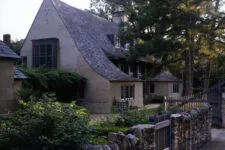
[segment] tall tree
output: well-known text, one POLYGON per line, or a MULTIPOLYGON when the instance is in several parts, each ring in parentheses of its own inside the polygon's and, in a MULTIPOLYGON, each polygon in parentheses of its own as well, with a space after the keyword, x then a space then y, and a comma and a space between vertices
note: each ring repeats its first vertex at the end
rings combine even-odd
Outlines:
MULTIPOLYGON (((167 60, 172 57, 174 61, 178 61, 181 65, 184 59, 184 93, 184 95, 192 95, 193 85, 194 67, 196 58, 200 57, 208 63, 207 67, 210 67, 211 61, 208 61, 213 54, 215 58, 218 51, 221 53, 224 42, 224 19, 224 13, 219 12, 219 6, 222 0, 162 0, 129 0, 131 1, 123 0, 92 0, 99 4, 98 1, 107 5, 108 10, 112 12, 116 5, 123 5, 129 18, 129 22, 121 24, 120 33, 120 38, 123 43, 130 43, 131 46, 130 51, 133 57, 139 57, 148 54, 155 55, 163 60, 167 60)), ((207 81, 210 76, 211 69, 208 69, 205 73, 205 81, 207 81)), ((209 84, 205 83, 205 88, 209 84)))

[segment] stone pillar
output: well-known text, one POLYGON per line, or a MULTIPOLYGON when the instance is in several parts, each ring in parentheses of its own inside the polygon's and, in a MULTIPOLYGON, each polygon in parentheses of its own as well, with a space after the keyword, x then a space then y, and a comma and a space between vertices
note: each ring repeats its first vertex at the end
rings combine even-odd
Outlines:
POLYGON ((143 125, 138 125, 131 128, 130 131, 130 132, 134 134, 134 136, 138 138, 139 140, 139 146, 134 148, 136 149, 134 150, 154 150, 156 149, 155 136, 155 126, 150 124, 141 124, 143 125))
POLYGON ((180 125, 182 120, 182 116, 179 114, 172 114, 171 117, 171 134, 172 132, 171 137, 171 150, 179 150, 180 148, 180 143, 181 145, 180 140, 181 140, 180 137, 181 139, 180 134, 180 125))
POLYGON ((14 99, 13 87, 14 77, 14 73, 13 71, 14 65, 12 60, 0 60, 0 95, 0 114, 8 114, 13 112, 15 108, 16 104, 16 101, 14 99))
POLYGON ((8 45, 11 43, 11 35, 9 34, 4 34, 3 37, 3 42, 8 45))
POLYGON ((225 129, 225 92, 223 92, 222 95, 222 127, 224 127, 225 129))

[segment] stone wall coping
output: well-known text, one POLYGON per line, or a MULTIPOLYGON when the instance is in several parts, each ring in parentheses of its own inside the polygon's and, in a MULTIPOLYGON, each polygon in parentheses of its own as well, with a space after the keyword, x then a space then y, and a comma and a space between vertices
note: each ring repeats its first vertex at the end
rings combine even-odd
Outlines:
POLYGON ((138 125, 131 127, 131 130, 138 129, 142 130, 148 128, 149 129, 150 128, 154 128, 155 126, 156 125, 146 124, 141 124, 139 125, 138 125))
POLYGON ((175 118, 183 116, 180 114, 173 114, 172 113, 171 118, 175 118))

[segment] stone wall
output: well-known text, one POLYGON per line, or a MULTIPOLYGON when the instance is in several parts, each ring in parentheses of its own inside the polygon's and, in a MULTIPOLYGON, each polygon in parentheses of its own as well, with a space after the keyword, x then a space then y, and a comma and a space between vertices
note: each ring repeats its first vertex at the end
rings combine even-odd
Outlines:
POLYGON ((207 142, 211 139, 211 126, 212 120, 211 122, 212 116, 212 109, 209 105, 205 105, 202 107, 198 107, 200 108, 193 109, 189 112, 187 112, 176 114, 171 115, 171 145, 172 149, 177 150, 192 150, 197 149, 207 142))
POLYGON ((125 134, 121 132, 117 133, 109 133, 108 138, 108 145, 100 146, 102 145, 86 145, 85 150, 154 150, 155 148, 154 135, 155 137, 155 130, 154 125, 147 124, 145 125, 138 125, 131 128, 125 136, 125 134))
MULTIPOLYGON (((171 129, 171 136, 170 134, 171 140, 171 145, 170 150, 193 150, 197 149, 207 142, 211 139, 211 127, 212 109, 209 105, 205 105, 201 107, 194 109, 189 112, 185 112, 171 115, 171 119, 166 121, 161 122, 154 125, 148 124, 142 125, 138 125, 133 127, 125 134, 121 132, 117 133, 109 133, 108 138, 108 145, 100 146, 102 145, 92 145, 90 144, 85 146, 84 150, 157 150, 156 147, 157 131, 166 127, 170 125, 171 129)), ((159 141, 159 143, 163 141, 159 141)))

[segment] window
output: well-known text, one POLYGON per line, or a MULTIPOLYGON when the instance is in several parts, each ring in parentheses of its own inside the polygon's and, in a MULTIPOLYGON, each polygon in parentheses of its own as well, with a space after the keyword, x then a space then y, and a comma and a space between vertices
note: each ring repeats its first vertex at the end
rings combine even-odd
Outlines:
POLYGON ((173 93, 179 93, 179 84, 173 84, 173 93))
POLYGON ((125 73, 129 74, 129 64, 126 62, 121 62, 119 66, 120 66, 121 71, 123 71, 125 73))
POLYGON ((154 84, 150 84, 150 93, 155 93, 155 88, 154 84))
POLYGON ((127 86, 121 86, 121 99, 130 99, 134 98, 134 92, 135 88, 134 90, 134 85, 129 85, 127 86))
POLYGON ((45 66, 51 68, 57 68, 57 55, 58 43, 58 39, 52 38, 48 39, 46 39, 34 40, 32 41, 33 47, 33 59, 32 66, 35 67, 45 66))

